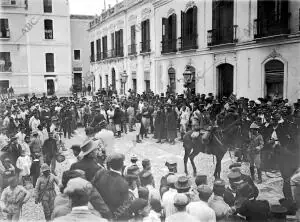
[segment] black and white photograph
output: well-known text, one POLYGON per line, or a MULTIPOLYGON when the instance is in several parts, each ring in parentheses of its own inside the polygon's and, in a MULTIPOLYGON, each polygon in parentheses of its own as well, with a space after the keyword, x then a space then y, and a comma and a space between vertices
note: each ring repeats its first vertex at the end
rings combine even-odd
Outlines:
POLYGON ((0 221, 96 222, 300 222, 300 0, 0 0, 0 221))

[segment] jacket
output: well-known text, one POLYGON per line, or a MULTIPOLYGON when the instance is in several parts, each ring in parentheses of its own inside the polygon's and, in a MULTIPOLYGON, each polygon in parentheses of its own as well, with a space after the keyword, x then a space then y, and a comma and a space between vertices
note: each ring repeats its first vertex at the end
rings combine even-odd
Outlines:
POLYGON ((94 160, 87 157, 84 157, 83 159, 77 162, 72 164, 70 168, 70 170, 74 170, 79 169, 84 171, 86 175, 86 177, 88 181, 92 181, 92 180, 96 173, 100 168, 98 165, 94 160))

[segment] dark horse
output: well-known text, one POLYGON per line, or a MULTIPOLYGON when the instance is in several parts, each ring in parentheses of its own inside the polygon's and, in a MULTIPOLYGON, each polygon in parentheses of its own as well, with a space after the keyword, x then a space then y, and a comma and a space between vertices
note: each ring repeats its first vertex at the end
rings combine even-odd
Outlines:
POLYGON ((237 138, 238 132, 238 127, 239 119, 230 124, 223 130, 218 127, 212 127, 208 132, 208 137, 207 146, 203 142, 201 136, 194 138, 191 137, 193 130, 186 133, 183 139, 183 146, 185 150, 184 161, 185 173, 188 174, 187 165, 188 159, 190 159, 193 169, 193 173, 195 177, 197 170, 194 161, 194 159, 200 152, 214 155, 216 158, 216 165, 214 173, 215 178, 220 178, 221 168, 221 162, 229 146, 229 140, 231 144, 237 138))

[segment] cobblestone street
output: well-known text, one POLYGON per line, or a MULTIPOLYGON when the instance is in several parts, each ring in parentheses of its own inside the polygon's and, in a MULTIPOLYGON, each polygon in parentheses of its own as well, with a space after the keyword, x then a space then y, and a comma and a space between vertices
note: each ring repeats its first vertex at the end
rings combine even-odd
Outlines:
MULTIPOLYGON (((175 158, 178 162, 178 169, 179 173, 183 173, 183 159, 184 151, 181 142, 177 141, 175 145, 170 145, 166 143, 157 145, 156 140, 153 139, 151 134, 148 139, 144 139, 140 145, 135 142, 135 133, 128 133, 130 134, 125 134, 115 142, 115 150, 126 155, 126 160, 125 164, 128 164, 131 154, 136 154, 139 160, 138 164, 141 164, 142 158, 150 158, 152 165, 152 171, 157 185, 159 185, 160 178, 168 171, 164 164, 168 158, 175 158)), ((263 184, 259 185, 258 186, 260 190, 259 199, 267 199, 272 203, 278 203, 278 201, 283 195, 281 190, 282 184, 281 178, 274 178, 272 179, 265 176, 263 178, 263 184)), ((57 165, 57 171, 59 178, 61 178, 62 172, 70 168, 70 161, 73 157, 71 150, 69 150, 70 146, 74 144, 81 144, 85 136, 84 131, 81 127, 80 129, 76 130, 76 134, 69 140, 65 140, 66 147, 68 150, 64 152, 66 159, 63 163, 57 165)), ((212 176, 214 169, 215 161, 213 160, 213 156, 200 153, 195 159, 195 163, 199 173, 208 175, 209 182, 211 185, 214 179, 212 176)), ((36 220, 44 220, 41 204, 37 205, 34 202, 34 198, 31 198, 30 201, 23 206, 22 219, 23 221, 36 220)), ((228 168, 232 161, 228 152, 223 159, 222 164, 222 169, 221 178, 227 180, 228 168)), ((242 169, 243 172, 248 174, 248 165, 244 163, 242 169)), ((189 162, 188 167, 191 178, 192 176, 192 169, 189 162)))

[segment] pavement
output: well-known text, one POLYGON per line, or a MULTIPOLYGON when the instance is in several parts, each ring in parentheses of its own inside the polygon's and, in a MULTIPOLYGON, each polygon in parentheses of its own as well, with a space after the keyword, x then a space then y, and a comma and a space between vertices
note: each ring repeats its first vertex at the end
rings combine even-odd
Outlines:
MULTIPOLYGON (((125 154, 125 165, 129 163, 131 155, 134 154, 138 156, 138 164, 141 165, 142 160, 146 158, 150 159, 152 167, 152 171, 155 181, 156 186, 159 187, 159 183, 162 176, 166 174, 168 171, 165 165, 166 160, 170 158, 177 159, 179 175, 184 173, 183 159, 184 153, 182 142, 176 141, 175 145, 171 145, 166 143, 160 144, 156 143, 156 140, 151 137, 154 135, 149 135, 149 139, 144 139, 142 143, 135 143, 135 133, 131 132, 127 134, 123 134, 121 138, 115 139, 115 151, 125 154)), ((263 174, 263 183, 258 185, 260 192, 258 199, 266 199, 272 204, 278 204, 278 200, 283 197, 282 190, 282 180, 280 177, 270 178, 263 174)), ((68 170, 70 166, 71 162, 74 158, 70 149, 71 145, 78 144, 82 144, 85 137, 84 128, 80 128, 75 131, 74 136, 70 139, 66 139, 64 140, 67 151, 64 151, 64 155, 66 156, 66 160, 62 163, 57 163, 57 174, 60 179, 63 171, 68 170)), ((210 155, 200 153, 195 159, 195 163, 199 174, 204 174, 208 176, 208 183, 212 186, 214 178, 213 175, 216 160, 210 155)), ((35 205, 33 196, 23 207, 21 221, 44 220, 44 217, 41 204, 35 205)), ((229 172, 228 166, 234 161, 229 153, 226 153, 222 161, 222 165, 221 178, 228 182, 227 175, 229 172)), ((249 174, 249 166, 247 163, 243 163, 242 168, 243 173, 249 174)), ((189 177, 194 183, 194 179, 192 175, 192 168, 190 163, 188 163, 188 169, 190 173, 189 177)))

